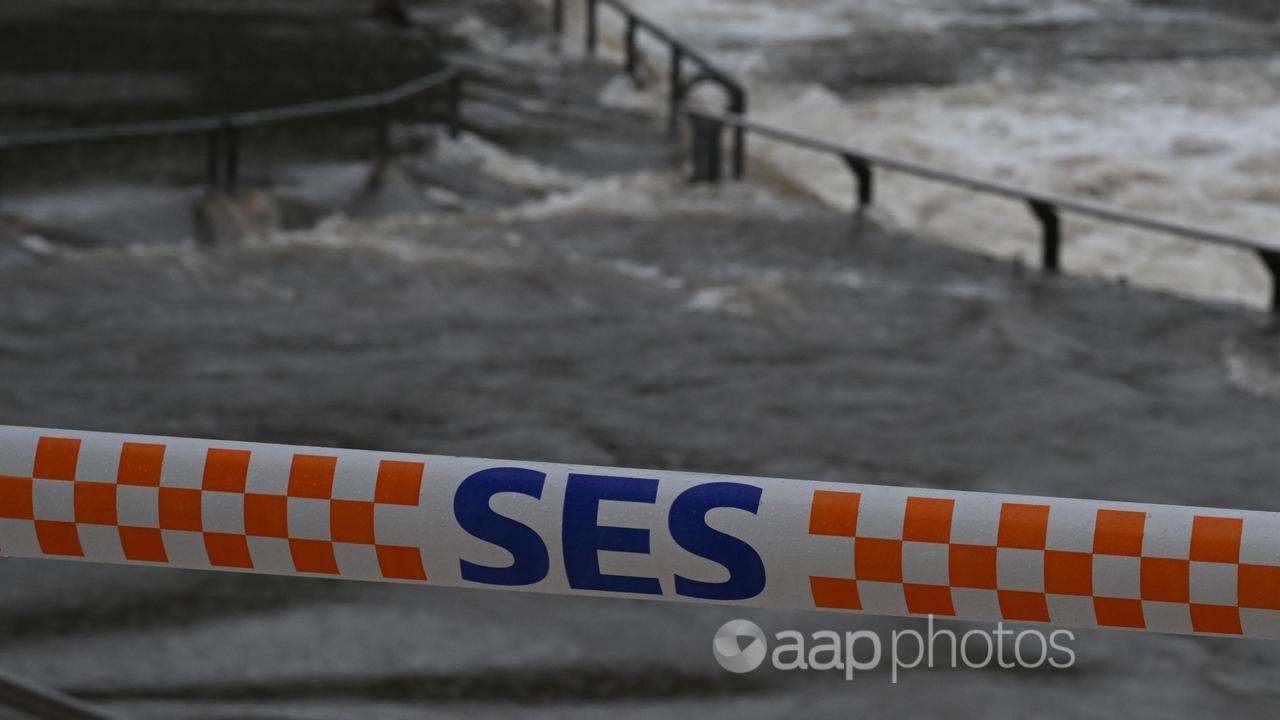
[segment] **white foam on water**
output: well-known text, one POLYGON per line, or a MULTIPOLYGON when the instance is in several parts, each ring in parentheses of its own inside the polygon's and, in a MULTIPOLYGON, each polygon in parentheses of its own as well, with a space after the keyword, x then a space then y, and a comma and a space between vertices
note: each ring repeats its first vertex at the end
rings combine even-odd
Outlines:
MULTIPOLYGON (((1032 85, 1010 76, 944 88, 906 90, 851 104, 820 87, 765 92, 756 115, 763 121, 845 142, 862 149, 1194 225, 1265 240, 1280 226, 1280 196, 1274 199, 1280 153, 1280 69, 1257 74, 1245 61, 1116 66, 1107 78, 1056 78, 1032 85)), ((1071 272, 1121 278, 1194 296, 1261 305, 1267 297, 1270 279, 1250 253, 1068 217, 1063 262, 1071 272)), ((1020 203, 979 199, 971 192, 882 173, 878 199, 900 225, 979 252, 1034 261, 1039 227, 1020 203)), ((790 183, 839 208, 852 206, 852 181, 842 163, 775 142, 755 142, 752 156, 790 183)))
POLYGON ((1228 382, 1239 389, 1259 397, 1280 397, 1280 357, 1275 357, 1274 352, 1269 353, 1258 347, 1252 347, 1234 338, 1224 344, 1222 356, 1228 382))
POLYGON ((457 138, 440 142, 433 157, 436 162, 475 166, 486 174, 516 186, 533 190, 564 190, 582 185, 584 181, 582 177, 550 167, 511 153, 496 145, 471 134, 464 134, 457 138))
POLYGON ((670 274, 666 269, 657 265, 640 263, 626 259, 611 258, 603 261, 603 266, 614 273, 629 278, 652 283, 669 290, 680 290, 687 285, 687 279, 670 274))
POLYGON ((293 248, 307 248, 337 251, 357 250, 379 253, 405 265, 451 265, 501 270, 521 268, 517 259, 501 249, 489 246, 459 247, 424 241, 424 233, 432 227, 451 222, 427 215, 403 215, 389 218, 381 222, 371 223, 334 216, 307 230, 271 233, 259 246, 266 249, 287 250, 293 248))
POLYGON ((714 187, 689 185, 684 175, 678 171, 641 171, 583 181, 573 187, 538 198, 498 212, 497 219, 502 222, 515 222, 586 213, 651 219, 664 213, 687 212, 722 214, 740 214, 743 207, 768 208, 779 217, 789 217, 801 211, 794 203, 769 191, 747 185, 714 187))
POLYGON ((686 309, 691 312, 700 313, 722 314, 737 317, 753 317, 757 310, 739 287, 720 286, 701 289, 695 292, 686 304, 686 309))
POLYGON ((637 173, 637 174, 608 177, 549 194, 544 197, 500 211, 497 216, 503 221, 536 220, 568 214, 583 212, 593 212, 642 217, 654 215, 658 210, 654 194, 661 193, 675 178, 668 174, 654 173, 637 173))
POLYGON ((448 30, 449 34, 464 37, 481 56, 500 56, 510 60, 517 60, 528 65, 544 67, 550 66, 557 62, 556 58, 547 51, 549 43, 545 38, 533 40, 513 42, 510 36, 500 28, 494 26, 478 15, 468 14, 458 19, 448 30))
MULTIPOLYGON (((728 71, 768 79, 771 70, 766 59, 768 49, 799 43, 850 38, 855 31, 882 29, 932 31, 960 22, 1001 28, 1013 17, 1024 23, 1039 23, 1085 21, 1125 12, 1130 6, 1129 0, 786 0, 631 0, 630 6, 683 39, 714 54, 714 61, 728 71)), ((574 0, 567 0, 570 37, 576 39, 581 33, 582 18, 574 0)), ((603 28, 615 35, 621 24, 616 13, 604 8, 600 15, 603 28)), ((568 49, 575 50, 578 44, 571 42, 568 49)))

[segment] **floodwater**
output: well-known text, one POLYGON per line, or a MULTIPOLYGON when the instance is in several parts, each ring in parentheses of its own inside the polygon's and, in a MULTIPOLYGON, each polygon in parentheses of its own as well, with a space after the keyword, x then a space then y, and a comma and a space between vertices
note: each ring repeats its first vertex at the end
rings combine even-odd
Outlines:
MULTIPOLYGON (((756 119, 876 152, 1247 237, 1275 241, 1280 211, 1280 12, 1271 0, 1220 2, 1192 0, 802 0, 780 3, 758 0, 651 0, 635 4, 747 81, 756 119)), ((1184 294, 1261 306, 1269 296, 1269 279, 1253 255, 1068 217, 1064 264, 1072 272, 1134 281, 1184 294)), ((1035 262, 1038 229, 1025 207, 887 173, 878 195, 885 217, 905 228, 990 255, 1035 262)), ((772 175, 836 208, 852 203, 851 177, 840 161, 770 142, 758 142, 753 154, 760 173, 772 175)), ((634 105, 635 95, 621 81, 606 93, 606 100, 634 105)), ((616 14, 602 11, 617 50, 616 14)), ((648 44, 650 62, 662 68, 666 54, 648 44)))
MULTIPOLYGON (((0 423, 948 488, 1278 510, 1280 358, 1271 322, 1260 314, 1080 277, 1053 278, 904 232, 904 218, 853 217, 797 192, 761 185, 690 188, 653 115, 597 105, 595 97, 621 94, 609 65, 588 67, 550 52, 544 38, 474 16, 449 27, 472 45, 451 57, 479 78, 461 141, 407 122, 397 132, 423 141, 371 190, 366 166, 345 161, 279 171, 276 189, 329 209, 317 225, 208 248, 183 239, 178 214, 191 187, 117 190, 175 233, 127 241, 130 207, 113 208, 96 192, 20 197, 45 225, 74 219, 81 244, 23 231, 0 249, 0 423), (92 243, 94 228, 110 228, 112 238, 92 243)), ((918 670, 892 684, 886 670, 844 678, 822 673, 725 674, 711 658, 711 636, 725 620, 747 616, 769 631, 918 628, 914 620, 379 585, 7 559, 0 566, 0 667, 73 692, 129 718, 673 717, 848 717, 854 713, 1010 717, 1047 712, 1076 717, 1262 716, 1275 705, 1280 652, 1270 643, 1096 631, 1077 632, 1073 671, 918 670)), ((724 5, 697 1, 684 8, 700 18, 724 5)), ((919 93, 949 93, 947 81, 919 93)), ((903 90, 880 88, 885 103, 903 90)))

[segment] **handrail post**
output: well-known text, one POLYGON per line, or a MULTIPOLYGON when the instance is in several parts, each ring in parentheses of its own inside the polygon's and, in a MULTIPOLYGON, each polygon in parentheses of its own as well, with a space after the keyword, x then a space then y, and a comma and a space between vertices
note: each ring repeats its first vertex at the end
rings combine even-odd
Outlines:
POLYGON ((461 132, 461 109, 463 98, 463 79, 461 74, 457 72, 449 81, 447 89, 448 95, 448 126, 450 138, 457 139, 461 132))
POLYGON ((565 25, 565 13, 564 0, 552 0, 552 27, 558 43, 563 34, 565 25))
POLYGON ((673 136, 677 133, 680 105, 683 99, 683 60, 684 54, 683 50, 678 44, 672 43, 670 49, 669 85, 668 102, 668 132, 673 136))
POLYGON ((1260 249, 1257 252, 1268 271, 1272 282, 1272 291, 1269 310, 1274 317, 1280 318, 1280 251, 1260 249))
POLYGON ((697 183, 720 183, 722 175, 722 143, 723 121, 691 112, 688 116, 690 122, 693 141, 691 152, 692 168, 692 182, 697 183))
MULTIPOLYGON (((745 176, 746 162, 746 129, 738 124, 733 130, 732 162, 733 178, 740 181, 745 176)), ((730 90, 730 111, 742 118, 746 118, 747 110, 747 100, 745 91, 739 86, 735 84, 730 90)))
POLYGON ((225 163, 223 176, 224 190, 231 192, 235 190, 238 184, 239 168, 239 148, 238 129, 228 116, 224 121, 224 128, 226 145, 224 159, 225 163))
POLYGON ((1052 275, 1058 274, 1060 269, 1061 221, 1057 208, 1052 204, 1041 200, 1029 199, 1028 203, 1032 212, 1040 222, 1042 226, 1042 270, 1046 273, 1052 275))
POLYGON ((852 154, 846 154, 841 156, 855 178, 856 188, 856 210, 861 211, 874 203, 874 179, 872 166, 865 158, 852 154))
POLYGON ((588 56, 594 56, 597 46, 597 24, 598 8, 597 4, 598 0, 586 0, 585 43, 585 51, 588 56))
POLYGON ((384 103, 380 103, 376 108, 375 112, 376 162, 378 167, 385 167, 391 156, 390 122, 388 106, 384 103))
POLYGON ((220 127, 209 132, 207 140, 206 161, 206 178, 209 189, 214 191, 221 190, 223 186, 222 176, 223 172, 222 144, 224 129, 220 127))
POLYGON ((638 59, 637 36, 638 24, 634 16, 628 15, 626 19, 626 26, 624 39, 625 53, 625 66, 627 74, 638 87, 639 79, 637 73, 638 59))

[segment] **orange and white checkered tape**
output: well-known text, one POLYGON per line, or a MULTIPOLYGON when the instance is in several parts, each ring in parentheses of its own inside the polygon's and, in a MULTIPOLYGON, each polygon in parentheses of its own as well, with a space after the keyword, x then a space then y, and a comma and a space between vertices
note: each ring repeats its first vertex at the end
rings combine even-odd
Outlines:
POLYGON ((0 554, 4 555, 612 596, 997 620, 1280 639, 1280 515, 1272 513, 738 477, 8 427, 0 427, 0 554))
POLYGON ((346 458, 340 473, 338 452, 297 452, 269 446, 4 428, 0 430, 0 554, 66 558, 292 574, 340 575, 364 579, 427 580, 419 548, 406 541, 397 543, 397 518, 409 526, 420 503, 424 463, 400 459, 346 458))

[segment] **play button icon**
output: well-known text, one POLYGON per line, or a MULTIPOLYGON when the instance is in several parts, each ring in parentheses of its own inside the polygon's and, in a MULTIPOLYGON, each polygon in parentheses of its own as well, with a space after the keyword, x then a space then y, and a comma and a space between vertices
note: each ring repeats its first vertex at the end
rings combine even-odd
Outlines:
POLYGON ((718 629, 713 642, 713 650, 716 660, 724 669, 734 673, 745 673, 753 671, 762 664, 767 653, 767 645, 764 633, 760 627, 753 622, 743 619, 736 619, 725 623, 718 629))

